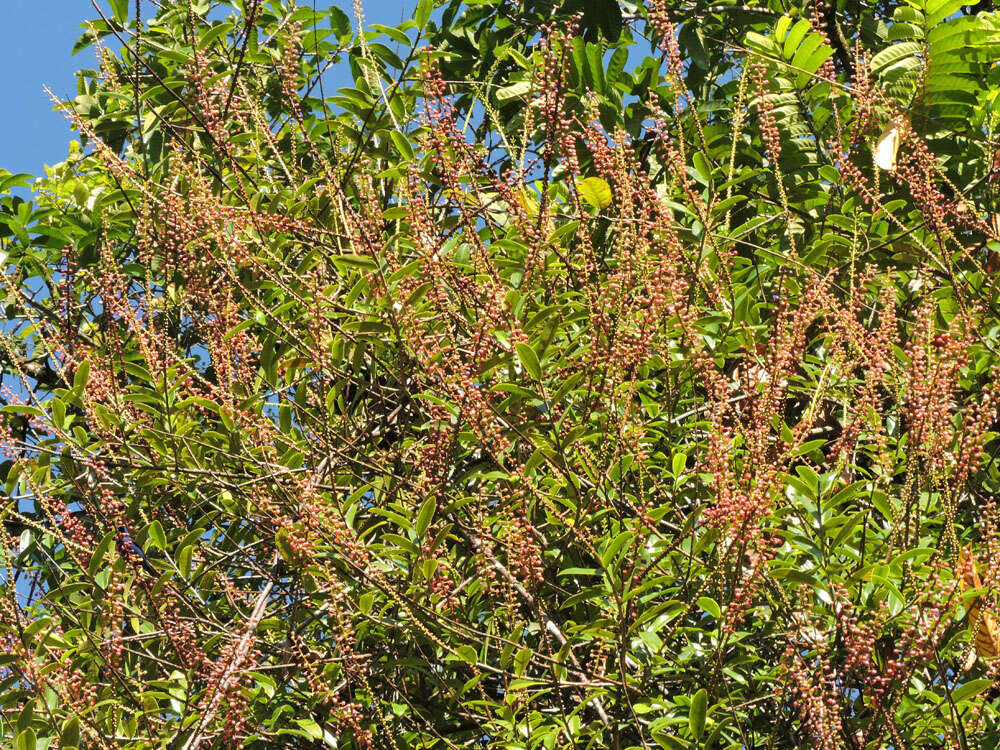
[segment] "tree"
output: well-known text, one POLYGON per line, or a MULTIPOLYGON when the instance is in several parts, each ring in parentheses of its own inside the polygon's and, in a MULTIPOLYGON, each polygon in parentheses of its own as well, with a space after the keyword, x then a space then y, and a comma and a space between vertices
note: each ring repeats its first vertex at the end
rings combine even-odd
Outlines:
POLYGON ((81 138, 25 199, 0 198, 7 323, 2 333, 5 492, 0 672, 1 731, 14 747, 849 747, 996 746, 1000 514, 997 508, 997 253, 995 125, 1000 18, 950 0, 793 8, 784 4, 461 2, 422 1, 406 24, 358 28, 342 10, 273 1, 114 3, 89 25, 77 48, 96 47, 101 69, 79 73, 79 97, 63 104, 81 138), (355 85, 332 92, 324 73, 342 59, 355 85))

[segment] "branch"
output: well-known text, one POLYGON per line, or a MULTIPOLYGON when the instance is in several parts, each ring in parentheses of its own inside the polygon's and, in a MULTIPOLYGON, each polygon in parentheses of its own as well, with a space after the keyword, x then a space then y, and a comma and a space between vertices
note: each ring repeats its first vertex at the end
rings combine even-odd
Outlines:
MULTIPOLYGON (((233 656, 219 680, 220 689, 216 690, 208 709, 200 721, 195 731, 183 746, 183 750, 198 750, 203 742, 205 729, 211 724, 219 710, 224 692, 220 687, 235 671, 239 670, 249 650, 257 627, 262 619, 267 602, 274 585, 274 581, 269 581, 259 595, 256 601, 254 609, 246 625, 246 629, 233 656)), ((273 564, 277 565, 277 553, 273 564)))

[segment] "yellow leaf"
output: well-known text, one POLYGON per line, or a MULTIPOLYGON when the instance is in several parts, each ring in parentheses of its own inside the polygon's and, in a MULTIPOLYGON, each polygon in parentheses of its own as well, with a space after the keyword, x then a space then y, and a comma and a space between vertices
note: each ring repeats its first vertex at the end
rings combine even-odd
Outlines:
POLYGON ((611 188, 605 180, 597 177, 589 177, 577 181, 577 188, 580 194, 590 205, 599 210, 604 208, 611 204, 612 196, 611 188))
POLYGON ((529 216, 536 216, 539 209, 538 201, 525 189, 522 189, 518 191, 517 195, 522 206, 529 216))
POLYGON ((880 168, 889 172, 895 172, 897 155, 900 143, 900 133, 898 127, 890 123, 882 133, 877 143, 874 154, 875 164, 880 168))
MULTIPOLYGON (((976 656, 985 659, 994 659, 1000 656, 1000 629, 994 616, 982 607, 981 597, 977 596, 968 606, 969 628, 973 635, 974 651, 976 656)), ((960 554, 958 562, 966 590, 982 589, 982 583, 978 573, 976 561, 972 556, 971 549, 967 547, 960 554)), ((974 660, 970 653, 966 668, 969 668, 974 660)))

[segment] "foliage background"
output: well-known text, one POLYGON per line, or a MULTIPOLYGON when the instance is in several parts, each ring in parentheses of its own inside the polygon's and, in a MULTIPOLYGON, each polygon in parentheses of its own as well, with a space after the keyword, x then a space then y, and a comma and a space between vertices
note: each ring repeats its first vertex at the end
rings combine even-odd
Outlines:
POLYGON ((987 3, 782 4, 425 2, 398 28, 290 2, 113 2, 77 45, 99 55, 65 108, 80 136, 27 202, 8 193, 24 180, 4 176, 2 206, 5 479, 0 731, 17 747, 922 747, 995 747, 998 540, 996 438, 996 114, 1000 21, 987 3), (354 84, 330 91, 322 72, 340 59, 354 84))

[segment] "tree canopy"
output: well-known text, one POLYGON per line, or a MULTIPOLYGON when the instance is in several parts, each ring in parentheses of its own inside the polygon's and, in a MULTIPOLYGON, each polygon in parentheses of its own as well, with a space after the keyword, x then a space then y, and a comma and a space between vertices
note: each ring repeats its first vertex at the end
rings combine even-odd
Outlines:
POLYGON ((1000 617, 999 256, 1000 17, 989 2, 733 0, 420 0, 406 23, 386 27, 355 8, 281 0, 112 0, 96 8, 74 51, 96 56, 73 101, 57 102, 79 136, 39 180, 0 171, 0 250, 5 324, 0 331, 0 516, 0 738, 16 748, 840 748, 997 747, 1000 617))

